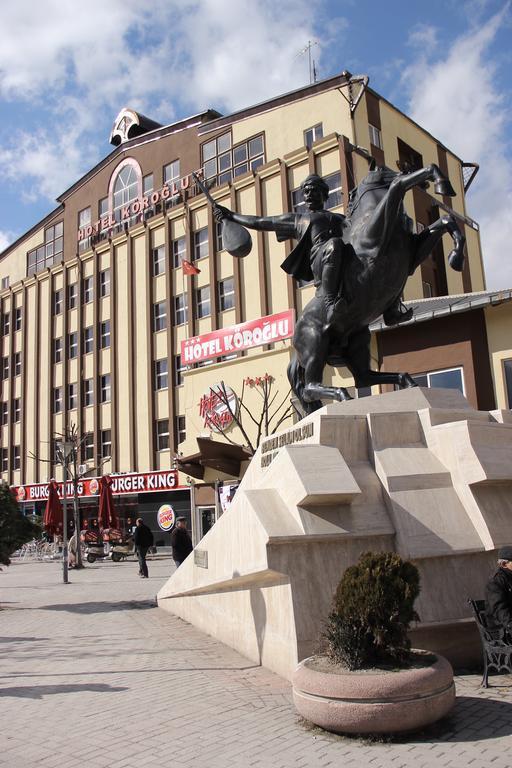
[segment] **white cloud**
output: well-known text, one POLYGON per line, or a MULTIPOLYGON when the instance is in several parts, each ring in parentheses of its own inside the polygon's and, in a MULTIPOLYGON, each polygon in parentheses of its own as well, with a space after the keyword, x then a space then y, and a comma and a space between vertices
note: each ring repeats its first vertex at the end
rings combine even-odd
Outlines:
MULTIPOLYGON (((231 111, 308 83, 307 56, 297 59, 297 54, 309 40, 315 39, 312 21, 325 4, 325 0, 283 0, 278 4, 271 0, 197 0, 154 0, 151 5, 135 0, 89 0, 87 4, 64 3, 60 0, 17 0, 4 8, 0 36, 0 99, 32 105, 37 129, 26 126, 11 144, 0 147, 0 172, 10 180, 24 179, 24 194, 32 200, 43 196, 52 201, 98 159, 98 128, 107 124, 105 143, 112 120, 124 105, 167 123, 180 116, 211 107, 231 111)), ((317 45, 314 56, 318 64, 322 51, 317 45)), ((336 19, 337 29, 343 29, 343 19, 336 19)))
POLYGON ((0 254, 13 242, 17 239, 17 235, 10 231, 0 231, 0 254))
POLYGON ((512 239, 512 155, 506 132, 510 118, 510 105, 498 89, 496 75, 498 64, 493 57, 493 42, 501 27, 509 24, 509 6, 466 34, 458 37, 444 56, 421 53, 413 64, 405 70, 402 81, 410 93, 409 112, 413 118, 467 162, 478 162, 480 170, 468 194, 467 202, 468 212, 481 224, 481 238, 488 288, 512 287, 512 261, 510 250, 512 239))

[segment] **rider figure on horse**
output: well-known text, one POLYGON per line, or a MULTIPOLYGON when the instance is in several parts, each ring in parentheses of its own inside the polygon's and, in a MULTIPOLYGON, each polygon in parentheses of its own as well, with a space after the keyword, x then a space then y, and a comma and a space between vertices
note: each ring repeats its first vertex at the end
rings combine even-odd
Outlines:
MULTIPOLYGON (((222 206, 215 205, 215 214, 218 221, 227 218, 252 229, 276 232, 277 240, 282 241, 292 238, 298 240, 297 244, 280 266, 297 280, 314 281, 318 297, 322 297, 325 310, 325 319, 324 330, 328 330, 338 315, 343 312, 350 297, 345 296, 342 275, 342 267, 350 248, 343 239, 344 230, 348 224, 345 215, 324 210, 324 206, 330 191, 326 182, 319 175, 311 174, 302 183, 301 188, 306 209, 306 213, 290 213, 269 217, 261 217, 237 214, 222 206)), ((399 298, 384 312, 384 322, 391 325, 410 318, 411 311, 401 311, 401 302, 399 298)))

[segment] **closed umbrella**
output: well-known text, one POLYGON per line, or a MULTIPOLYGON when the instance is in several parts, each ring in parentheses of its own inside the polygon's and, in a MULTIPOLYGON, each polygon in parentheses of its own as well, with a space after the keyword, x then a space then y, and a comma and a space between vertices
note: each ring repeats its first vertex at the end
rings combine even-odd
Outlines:
POLYGON ((49 482, 48 491, 48 498, 46 504, 43 520, 43 527, 52 535, 56 534, 60 525, 61 529, 63 525, 63 514, 62 507, 58 493, 57 481, 53 480, 49 482))
POLYGON ((113 528, 119 528, 119 519, 115 510, 114 500, 111 487, 112 485, 112 479, 108 476, 101 476, 100 481, 99 512, 98 521, 100 529, 113 528))

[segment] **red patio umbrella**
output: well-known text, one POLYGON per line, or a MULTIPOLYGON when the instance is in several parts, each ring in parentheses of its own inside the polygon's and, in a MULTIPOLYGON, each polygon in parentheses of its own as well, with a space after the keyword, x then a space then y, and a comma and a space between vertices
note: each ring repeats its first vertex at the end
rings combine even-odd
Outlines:
POLYGON ((119 519, 115 509, 113 496, 111 488, 112 484, 112 479, 108 476, 102 476, 100 479, 100 485, 99 508, 98 522, 100 529, 113 528, 119 528, 119 519))
POLYGON ((43 518, 43 527, 52 535, 58 531, 59 525, 62 529, 63 523, 63 514, 61 502, 58 493, 58 486, 56 480, 51 480, 48 486, 48 497, 43 518))

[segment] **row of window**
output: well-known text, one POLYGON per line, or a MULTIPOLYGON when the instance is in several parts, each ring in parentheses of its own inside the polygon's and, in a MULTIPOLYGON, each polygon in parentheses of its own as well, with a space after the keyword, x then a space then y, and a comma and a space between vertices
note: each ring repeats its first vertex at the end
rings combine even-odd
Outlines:
MULTIPOLYGON (((81 446, 81 461, 85 462, 98 459, 104 459, 111 456, 112 446, 111 429, 99 431, 99 449, 97 458, 94 451, 94 433, 85 433, 81 446)), ((164 419, 155 421, 155 451, 161 451, 170 449, 169 426, 169 419, 164 419)), ((175 423, 178 444, 185 440, 185 416, 177 416, 175 423)), ((9 468, 8 459, 8 448, 2 448, 0 452, 0 472, 7 472, 9 468)), ((13 450, 13 470, 19 470, 21 466, 21 450, 19 445, 14 445, 13 450)), ((55 444, 53 451, 53 463, 58 463, 55 444)))
MULTIPOLYGON (((111 402, 111 374, 100 375, 99 382, 99 403, 111 402)), ((94 404, 94 392, 93 379, 83 379, 82 384, 83 406, 90 406, 94 404)), ((67 410, 75 410, 78 406, 78 382, 67 384, 67 410)), ((53 412, 58 413, 62 412, 64 408, 64 387, 58 386, 53 388, 53 412)))
MULTIPOLYGON (((81 284, 81 288, 82 292, 81 297, 83 304, 92 303, 94 295, 94 278, 90 276, 84 278, 81 284)), ((68 310, 76 308, 79 302, 79 292, 78 283, 72 283, 67 286, 66 306, 68 310)), ((110 293, 110 269, 105 269, 99 273, 99 293, 100 297, 107 297, 110 293)), ((62 313, 64 306, 64 293, 63 289, 55 289, 53 296, 53 314, 56 315, 62 313)))
MULTIPOLYGON (((9 378, 10 372, 10 359, 8 355, 4 356, 0 359, 0 380, 5 380, 9 378)), ((22 367, 22 356, 21 352, 14 352, 12 361, 13 365, 13 375, 17 376, 21 375, 22 367)))
MULTIPOLYGON (((1 315, 0 322, 0 334, 3 336, 8 335, 10 331, 10 327, 11 313, 8 311, 3 311, 1 315)), ((22 316, 23 312, 21 307, 16 307, 14 310, 14 331, 20 331, 22 327, 22 316)))
MULTIPOLYGON (((21 450, 19 445, 15 445, 13 448, 13 469, 18 471, 21 467, 21 450)), ((0 460, 1 472, 8 472, 8 448, 1 448, 0 460)))
MULTIPOLYGON (((12 422, 15 423, 19 422, 21 419, 21 398, 13 398, 12 403, 12 422)), ((9 404, 6 400, 0 403, 0 422, 3 427, 9 423, 9 404)))

